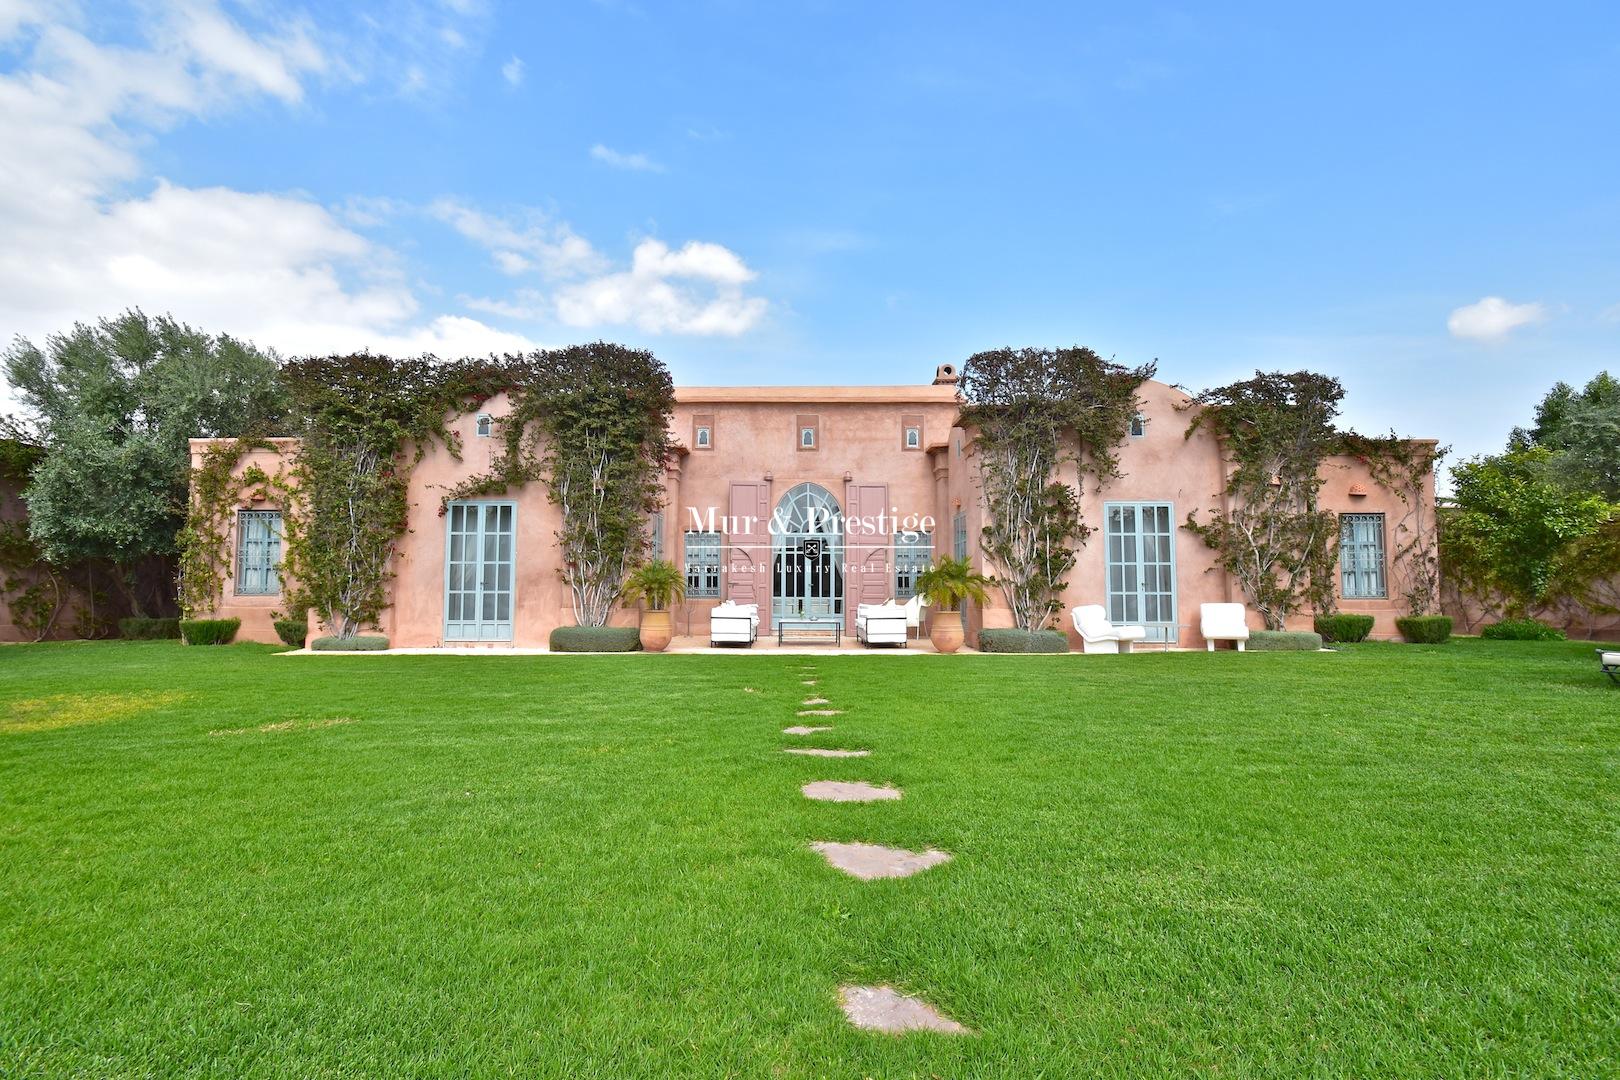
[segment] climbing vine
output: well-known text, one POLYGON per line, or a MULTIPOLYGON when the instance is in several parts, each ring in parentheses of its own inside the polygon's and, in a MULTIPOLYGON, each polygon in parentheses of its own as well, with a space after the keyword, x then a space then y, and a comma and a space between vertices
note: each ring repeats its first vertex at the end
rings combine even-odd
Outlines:
POLYGON ((192 496, 184 526, 179 534, 178 599, 182 614, 188 618, 203 617, 218 607, 226 580, 231 576, 232 554, 229 542, 230 526, 240 493, 248 487, 269 488, 272 479, 255 465, 236 476, 236 467, 247 453, 255 449, 273 449, 272 444, 253 438, 217 441, 204 452, 201 464, 192 471, 191 490, 192 496))
POLYGON ((1405 439, 1392 432, 1382 436, 1364 436, 1349 431, 1342 436, 1342 452, 1351 455, 1367 467, 1371 480, 1400 499, 1404 510, 1393 528, 1392 576, 1409 615, 1418 616, 1438 613, 1440 600, 1440 562, 1437 519, 1428 493, 1430 481, 1447 450, 1431 442, 1405 439))
POLYGON ((662 492, 661 478, 670 450, 668 428, 674 405, 673 381, 667 369, 651 352, 600 342, 535 353, 507 373, 513 382, 511 412, 498 423, 503 445, 487 473, 472 477, 447 492, 441 507, 454 499, 496 494, 539 480, 546 484, 549 499, 561 511, 562 525, 556 536, 562 556, 560 575, 570 592, 577 625, 604 626, 618 601, 626 575, 647 555, 647 516, 658 508, 662 492))
POLYGON ((1061 478, 1061 465, 1073 463, 1082 488, 1089 474, 1100 489, 1119 476, 1118 451, 1140 406, 1137 389, 1155 374, 1155 364, 1130 368, 1105 359, 1089 348, 1077 347, 1056 349, 1008 348, 976 353, 963 364, 960 386, 965 401, 959 422, 973 433, 973 450, 978 459, 987 521, 981 536, 981 549, 996 567, 996 581, 1019 629, 1045 630, 1058 609, 1065 580, 1091 530, 1083 519, 1079 493, 1061 478))
POLYGON ((271 479, 283 499, 283 577, 291 583, 287 602, 293 614, 312 609, 333 634, 347 638, 376 625, 386 605, 398 542, 409 526, 407 489, 411 470, 435 441, 459 457, 459 442, 447 426, 448 419, 488 397, 508 381, 504 365, 476 360, 442 364, 430 358, 398 359, 370 354, 301 359, 284 365, 279 375, 292 400, 299 443, 290 475, 271 479))
POLYGON ((1334 423, 1343 394, 1342 384, 1332 377, 1304 371, 1289 373, 1256 373, 1254 378, 1201 392, 1182 408, 1193 411, 1186 438, 1205 428, 1217 435, 1230 470, 1224 490, 1225 506, 1208 510, 1204 522, 1192 511, 1183 525, 1217 554, 1217 563, 1235 578, 1271 630, 1283 629, 1288 617, 1308 606, 1325 614, 1335 609, 1333 582, 1337 543, 1337 516, 1318 507, 1322 461, 1340 449, 1343 440, 1334 423))

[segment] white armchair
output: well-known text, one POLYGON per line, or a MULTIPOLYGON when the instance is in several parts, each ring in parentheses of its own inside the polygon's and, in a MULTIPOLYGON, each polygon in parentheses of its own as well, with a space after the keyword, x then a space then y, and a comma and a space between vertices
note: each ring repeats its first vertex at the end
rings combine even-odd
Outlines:
POLYGON ((927 605, 927 601, 919 595, 913 595, 904 606, 907 629, 916 631, 915 636, 921 638, 922 612, 927 605))
POLYGON ((710 615, 710 645, 715 646, 722 644, 741 644, 751 646, 756 639, 759 622, 758 604, 741 605, 726 601, 712 609, 710 615))
POLYGON ((856 636, 858 641, 868 646, 883 644, 897 644, 903 647, 907 644, 907 628, 908 622, 906 608, 892 602, 879 605, 860 604, 857 608, 856 621, 856 636))
POLYGON ((1249 636, 1245 606, 1240 603, 1205 603, 1200 605, 1200 631, 1206 642, 1207 651, 1215 651, 1217 641, 1232 641, 1238 651, 1243 652, 1249 636))
POLYGON ((1082 605, 1073 609, 1072 617, 1075 628, 1082 638, 1082 652, 1087 653, 1130 653, 1134 644, 1146 638, 1146 628, 1141 626, 1116 626, 1109 621, 1101 605, 1082 605))

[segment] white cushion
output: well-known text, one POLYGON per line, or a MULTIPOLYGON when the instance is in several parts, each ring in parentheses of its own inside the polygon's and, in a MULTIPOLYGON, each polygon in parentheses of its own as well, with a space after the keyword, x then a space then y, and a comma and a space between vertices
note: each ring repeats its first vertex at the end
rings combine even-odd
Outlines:
POLYGON ((1205 639, 1238 640, 1248 640, 1249 632, 1246 623, 1246 610, 1242 603, 1206 603, 1200 605, 1200 624, 1201 634, 1205 639))
POLYGON ((1611 666, 1620 665, 1620 651, 1607 651, 1602 653, 1602 664, 1611 666))

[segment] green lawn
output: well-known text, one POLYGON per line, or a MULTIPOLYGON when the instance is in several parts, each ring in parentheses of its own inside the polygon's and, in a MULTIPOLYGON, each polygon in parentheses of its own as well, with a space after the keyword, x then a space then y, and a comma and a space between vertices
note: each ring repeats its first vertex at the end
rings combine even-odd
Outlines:
POLYGON ((1333 654, 814 658, 821 694, 846 711, 833 732, 800 741, 780 735, 804 695, 797 657, 280 657, 263 647, 188 648, 161 642, 0 648, 0 1075, 703 1077, 1598 1076, 1620 1074, 1620 691, 1600 678, 1590 645, 1458 642, 1436 648, 1370 644, 1333 654), (848 1028, 834 998, 839 983, 893 983, 930 1000, 977 1035, 885 1037, 848 1028), (831 869, 805 845, 821 838, 944 848, 955 861, 904 881, 860 882, 831 869), (867 806, 809 803, 797 788, 813 778, 893 781, 906 798, 867 806), (870 759, 827 761, 778 753, 791 743, 872 748, 870 759))

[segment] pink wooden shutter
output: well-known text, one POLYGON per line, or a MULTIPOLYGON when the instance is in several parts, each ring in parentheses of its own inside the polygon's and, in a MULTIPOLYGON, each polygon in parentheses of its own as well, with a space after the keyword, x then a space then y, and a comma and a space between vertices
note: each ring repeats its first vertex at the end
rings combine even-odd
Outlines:
POLYGON ((888 505, 887 484, 849 484, 846 512, 846 557, 849 579, 847 613, 852 626, 856 604, 881 604, 893 594, 890 555, 892 540, 892 523, 887 520, 888 505), (885 516, 884 527, 879 529, 878 517, 885 516))
POLYGON ((739 604, 758 603, 762 629, 770 626, 770 586, 771 538, 769 532, 769 485, 763 482, 734 482, 730 485, 728 513, 730 529, 726 546, 727 599, 739 604))

